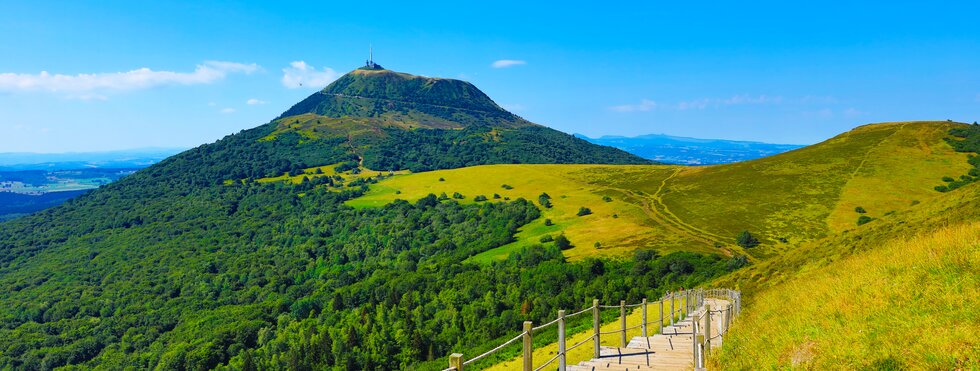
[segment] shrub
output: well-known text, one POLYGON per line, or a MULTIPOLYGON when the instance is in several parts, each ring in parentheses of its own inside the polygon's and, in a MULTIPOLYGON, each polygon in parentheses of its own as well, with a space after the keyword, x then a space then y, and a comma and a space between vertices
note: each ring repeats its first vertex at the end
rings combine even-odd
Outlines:
POLYGON ((862 215, 858 218, 857 223, 858 226, 871 222, 875 219, 866 215, 862 215))
POLYGON ((509 190, 513 189, 513 187, 507 184, 503 184, 500 186, 504 189, 509 190))
POLYGON ((545 243, 554 241, 554 238, 550 235, 545 235, 541 237, 539 241, 542 243, 545 243))
POLYGON ((499 194, 495 193, 493 195, 493 199, 499 199, 502 197, 499 194))
POLYGON ((579 212, 578 210, 577 216, 584 216, 592 214, 592 212, 589 208, 585 207, 580 207, 579 212))
POLYGON ((953 182, 955 179, 949 176, 944 176, 942 179, 942 181, 947 182, 953 182))
POLYGON ((736 240, 736 244, 744 248, 751 248, 759 245, 760 243, 758 239, 751 235, 750 231, 744 230, 737 236, 736 240))
POLYGON ((608 196, 603 196, 603 201, 608 202, 612 202, 612 198, 608 196))
POLYGON ((442 192, 438 198, 438 200, 442 201, 443 200, 448 200, 449 198, 445 192, 442 192))
POLYGON ((486 196, 482 195, 476 195, 474 199, 475 202, 480 202, 487 201, 488 199, 486 196))
POLYGON ((863 214, 867 212, 866 211, 863 207, 859 206, 855 208, 855 212, 863 214))
POLYGON ((550 219, 545 219, 544 221, 544 225, 547 226, 552 226, 553 224, 552 220, 550 219))
POLYGON ((437 180, 440 182, 444 182, 445 180, 445 179, 441 177, 437 180))
POLYGON ((465 196, 458 192, 454 192, 452 196, 452 198, 457 199, 465 199, 465 196))
POLYGON ((597 241, 597 242, 594 243, 594 247, 598 249, 599 248, 601 248, 601 243, 597 241))

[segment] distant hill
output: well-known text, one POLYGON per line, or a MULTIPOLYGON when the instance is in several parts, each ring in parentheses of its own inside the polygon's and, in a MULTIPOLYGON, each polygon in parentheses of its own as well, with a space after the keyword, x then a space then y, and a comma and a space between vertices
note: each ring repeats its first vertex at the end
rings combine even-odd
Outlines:
POLYGON ((48 171, 81 169, 88 168, 142 168, 153 164, 184 150, 180 148, 141 148, 137 149, 97 152, 38 153, 16 152, 0 153, 0 171, 44 170, 48 171))
POLYGON ((647 159, 662 163, 690 165, 707 165, 731 163, 750 160, 769 156, 805 147, 801 145, 780 144, 746 141, 737 141, 714 139, 702 139, 655 134, 632 137, 614 136, 604 136, 597 138, 590 138, 580 134, 574 134, 578 137, 594 143, 618 148, 647 159))

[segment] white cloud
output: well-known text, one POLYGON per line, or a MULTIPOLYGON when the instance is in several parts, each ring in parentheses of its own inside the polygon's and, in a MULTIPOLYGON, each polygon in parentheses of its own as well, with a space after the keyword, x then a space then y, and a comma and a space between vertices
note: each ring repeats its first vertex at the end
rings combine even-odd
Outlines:
POLYGON ((679 110, 704 109, 710 107, 741 105, 774 104, 778 104, 783 102, 783 98, 779 96, 774 96, 760 95, 756 96, 746 95, 736 95, 728 98, 705 98, 689 101, 684 101, 677 104, 676 108, 679 110))
POLYGON ((515 60, 505 59, 503 60, 499 60, 495 61, 490 65, 494 68, 505 68, 520 65, 525 65, 527 61, 521 60, 515 60))
POLYGON ((234 113, 236 110, 233 108, 227 107, 229 108, 224 108, 220 110, 220 113, 227 114, 234 113))
POLYGON ((307 64, 303 61, 295 61, 290 63, 290 67, 282 69, 283 72, 282 83, 285 87, 293 89, 303 87, 318 89, 322 88, 340 77, 341 74, 330 68, 326 67, 320 72, 314 67, 307 64))
POLYGON ((648 99, 642 99, 640 103, 636 104, 632 104, 620 105, 610 107, 608 108, 612 110, 618 112, 642 112, 649 111, 657 107, 658 105, 656 102, 648 99))
POLYGON ((248 64, 220 61, 208 61, 199 65, 191 72, 155 71, 146 67, 124 72, 117 72, 69 75, 59 74, 52 74, 46 71, 35 74, 0 73, 0 91, 11 91, 15 92, 28 91, 61 92, 80 93, 96 91, 113 90, 118 91, 144 89, 167 85, 188 85, 209 84, 224 78, 229 74, 236 73, 252 74, 261 68, 256 64, 248 64))
POLYGON ((246 100, 246 104, 251 105, 260 105, 268 103, 268 102, 254 98, 253 98, 246 100))

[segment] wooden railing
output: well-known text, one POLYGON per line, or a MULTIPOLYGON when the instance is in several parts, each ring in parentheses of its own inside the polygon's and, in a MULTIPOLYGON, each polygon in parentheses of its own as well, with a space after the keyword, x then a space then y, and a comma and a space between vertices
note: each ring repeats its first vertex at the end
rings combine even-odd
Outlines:
POLYGON ((603 335, 618 334, 621 347, 625 348, 628 344, 627 331, 640 328, 642 337, 649 337, 649 324, 657 324, 657 333, 662 333, 665 320, 671 327, 679 320, 693 313, 693 328, 694 350, 693 361, 696 368, 703 368, 705 355, 710 352, 712 340, 721 338, 727 330, 732 319, 740 313, 741 305, 740 291, 724 289, 697 289, 667 293, 660 300, 650 303, 645 297, 640 303, 629 304, 622 300, 618 305, 600 305, 599 300, 594 298, 592 306, 567 315, 564 310, 559 310, 555 320, 536 327, 529 321, 524 321, 521 334, 480 355, 467 359, 460 353, 455 353, 449 356, 449 367, 442 371, 461 371, 467 366, 501 350, 505 347, 521 340, 523 345, 522 354, 524 371, 540 371, 557 361, 556 369, 562 371, 566 369, 568 352, 587 343, 592 341, 594 358, 600 358, 600 340, 603 335), (558 342, 558 351, 556 355, 536 368, 533 367, 533 333, 557 324, 558 342), (591 336, 567 348, 567 338, 565 320, 591 311, 593 319, 593 331, 591 336), (619 309, 620 328, 616 330, 601 332, 601 309, 619 309), (627 309, 640 307, 642 318, 641 324, 627 328, 627 309), (724 308, 713 310, 703 301, 707 298, 724 298, 730 303, 724 308), (713 315, 724 315, 719 331, 715 331, 715 336, 707 337, 703 334, 710 334, 711 319, 713 315), (658 314, 655 321, 648 321, 648 308, 650 304, 658 307, 658 314))

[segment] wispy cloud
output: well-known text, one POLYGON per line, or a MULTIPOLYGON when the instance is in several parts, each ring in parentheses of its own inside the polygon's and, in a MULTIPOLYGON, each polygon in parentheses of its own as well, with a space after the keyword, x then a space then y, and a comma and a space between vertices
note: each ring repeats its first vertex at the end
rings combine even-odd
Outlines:
POLYGON ((224 108, 219 111, 220 113, 227 114, 234 113, 236 110, 233 108, 227 107, 229 108, 224 108))
POLYGON ((251 105, 260 105, 265 104, 268 102, 255 98, 251 98, 246 101, 246 104, 251 105))
POLYGON ((246 64, 222 61, 208 61, 199 65, 191 72, 156 71, 146 67, 124 72, 97 73, 72 75, 54 74, 44 71, 37 74, 0 73, 0 91, 22 92, 27 91, 59 92, 76 93, 78 97, 87 96, 81 93, 97 91, 115 91, 147 89, 159 86, 174 85, 188 85, 209 84, 225 78, 229 74, 237 73, 252 74, 261 68, 256 64, 246 64))
POLYGON ((784 102, 784 98, 779 96, 757 95, 736 95, 726 98, 702 98, 677 102, 676 103, 666 102, 659 102, 648 99, 643 99, 637 104, 626 104, 609 107, 609 109, 618 112, 642 112, 654 110, 676 110, 680 111, 691 110, 700 110, 726 106, 747 105, 778 104, 784 102))
POLYGON ((618 105, 609 107, 609 109, 618 112, 643 112, 652 110, 658 106, 657 102, 647 99, 643 99, 637 104, 630 104, 618 105))
POLYGON ((690 101, 679 102, 675 107, 679 110, 702 109, 713 107, 741 105, 776 104, 783 103, 783 98, 779 96, 756 95, 737 95, 727 98, 703 98, 690 101))
POLYGON ((295 61, 290 63, 289 67, 282 69, 283 72, 282 83, 285 87, 292 89, 303 87, 315 89, 320 89, 339 78, 341 74, 330 68, 326 67, 321 71, 303 61, 295 61))
POLYGON ((521 65, 527 64, 527 62, 523 60, 518 60, 504 59, 495 61, 490 65, 494 68, 506 68, 521 65))

